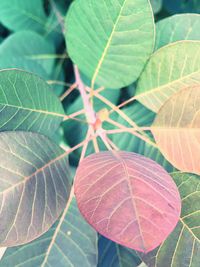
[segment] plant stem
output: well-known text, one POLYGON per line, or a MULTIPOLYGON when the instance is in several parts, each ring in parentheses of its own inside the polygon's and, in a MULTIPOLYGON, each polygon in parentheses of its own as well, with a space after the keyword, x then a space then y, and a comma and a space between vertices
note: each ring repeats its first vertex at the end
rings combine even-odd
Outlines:
MULTIPOLYGON (((65 115, 63 119, 63 121, 66 121, 70 119, 74 119, 76 117, 85 113, 83 108, 82 110, 80 110, 69 115, 65 115)), ((81 120, 78 119, 78 121, 80 121, 86 123, 88 122, 81 120)))
POLYGON ((94 95, 107 105, 109 106, 115 111, 125 120, 134 128, 143 135, 146 136, 146 135, 135 122, 132 121, 127 115, 111 102, 101 95, 99 94, 95 91, 94 90, 94 95))
POLYGON ((81 79, 79 71, 76 65, 74 65, 74 70, 76 81, 76 83, 80 92, 82 98, 85 111, 88 123, 90 124, 94 124, 96 120, 96 116, 94 111, 89 100, 89 97, 87 93, 84 85, 81 79))
POLYGON ((119 128, 119 129, 110 130, 106 130, 107 134, 111 134, 122 133, 128 132, 136 136, 144 141, 149 144, 157 148, 159 147, 152 141, 147 137, 138 133, 135 129, 125 127, 121 124, 112 120, 113 119, 109 119, 106 121, 113 125, 119 128))
POLYGON ((75 83, 73 84, 72 84, 64 94, 60 96, 60 100, 62 101, 73 91, 75 91, 73 90, 77 88, 77 84, 75 83))

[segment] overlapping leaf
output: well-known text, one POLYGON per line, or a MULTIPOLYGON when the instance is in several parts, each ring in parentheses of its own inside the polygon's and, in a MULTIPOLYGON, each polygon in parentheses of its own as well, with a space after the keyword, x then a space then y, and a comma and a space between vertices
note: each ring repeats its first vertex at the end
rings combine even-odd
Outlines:
POLYGON ((43 7, 43 1, 41 0, 28 1, 26 0, 1 0, 0 3, 0 21, 7 27, 11 30, 16 31, 18 31, 26 29, 30 29, 41 32, 45 29, 44 28, 46 21, 46 16, 43 7))
POLYGON ((154 13, 155 14, 159 13, 162 8, 162 4, 163 0, 150 0, 154 13))
POLYGON ((127 85, 137 79, 153 49, 154 37, 154 25, 151 7, 149 1, 145 0, 127 0, 101 1, 91 0, 87 1, 83 0, 78 0, 73 2, 67 14, 66 25, 66 38, 69 55, 78 66, 82 72, 88 76, 92 81, 92 86, 95 82, 98 84, 110 88, 119 88, 127 85))
POLYGON ((22 267, 56 267, 65 267, 69 266, 78 267, 97 267, 97 233, 85 222, 78 209, 74 198, 66 215, 61 224, 60 220, 53 225, 49 231, 38 239, 26 245, 13 248, 8 248, 3 258, 0 262, 0 267, 13 267, 13 263, 22 267))
POLYGON ((141 261, 140 259, 135 252, 135 251, 120 245, 100 235, 98 245, 99 246, 99 250, 98 267, 137 267, 141 261))
POLYGON ((63 119, 64 113, 62 106, 60 102, 57 98, 51 91, 51 89, 42 79, 35 75, 27 72, 14 69, 10 70, 4 70, 0 71, 0 131, 11 130, 19 130, 34 131, 45 134, 45 135, 52 136, 56 130, 63 119))
POLYGON ((176 225, 179 218, 181 206, 179 193, 173 181, 167 172, 159 165, 153 161, 137 154, 128 152, 113 152, 108 151, 91 155, 83 160, 80 164, 78 168, 75 180, 75 194, 77 198, 78 206, 83 215, 86 219, 99 233, 120 244, 136 250, 147 252, 158 246, 170 233, 176 225))
POLYGON ((168 17, 156 23, 156 37, 155 50, 156 50, 161 47, 170 43, 175 42, 181 40, 200 40, 200 33, 199 29, 200 21, 200 15, 198 14, 183 14, 179 15, 176 15, 168 17))
POLYGON ((186 173, 177 173, 172 174, 172 175, 178 187, 182 200, 182 209, 181 218, 177 226, 173 232, 165 242, 156 250, 146 255, 141 255, 143 260, 147 263, 148 267, 176 267, 180 266, 189 267, 199 267, 200 243, 200 178, 199 176, 186 173))
POLYGON ((48 230, 52 224, 56 221, 66 204, 69 194, 70 188, 68 163, 66 153, 59 147, 43 136, 35 133, 21 132, 6 132, 0 134, 0 198, 0 242, 1 246, 14 246, 29 242, 48 230))
POLYGON ((169 99, 171 95, 183 88, 190 85, 199 84, 200 80, 200 41, 181 41, 169 45, 162 48, 153 54, 145 68, 139 80, 136 92, 137 96, 137 99, 147 107, 155 112, 157 112, 164 103, 165 101, 169 99))
POLYGON ((43 55, 46 54, 54 54, 55 50, 52 44, 46 41, 43 37, 36 33, 29 31, 21 31, 16 33, 12 34, 7 38, 5 40, 0 46, 0 57, 1 59, 0 64, 0 68, 20 68, 29 71, 31 71, 43 77, 43 71, 41 74, 41 66, 45 72, 49 75, 51 74, 54 63, 54 59, 49 59, 44 60, 43 55), (38 63, 40 66, 38 70, 38 63), (33 66, 37 66, 34 69, 33 66))
POLYGON ((170 162, 177 168, 183 171, 195 173, 200 174, 200 166, 199 162, 200 156, 200 86, 195 86, 193 87, 189 87, 182 90, 170 98, 159 111, 155 120, 152 127, 152 132, 159 147, 161 151, 170 162))

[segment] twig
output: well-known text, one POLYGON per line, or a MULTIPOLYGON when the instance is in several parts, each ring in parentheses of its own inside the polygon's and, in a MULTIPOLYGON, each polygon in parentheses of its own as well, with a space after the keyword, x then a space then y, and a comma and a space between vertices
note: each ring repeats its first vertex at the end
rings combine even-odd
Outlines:
POLYGON ((77 84, 75 83, 71 85, 65 93, 62 93, 64 94, 60 96, 60 100, 62 101, 73 91, 75 91, 73 90, 77 88, 77 84))

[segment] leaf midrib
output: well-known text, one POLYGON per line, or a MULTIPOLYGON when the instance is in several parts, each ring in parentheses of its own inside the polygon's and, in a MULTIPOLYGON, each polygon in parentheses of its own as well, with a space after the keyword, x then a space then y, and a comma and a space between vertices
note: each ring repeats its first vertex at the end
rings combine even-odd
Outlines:
POLYGON ((8 107, 12 107, 18 109, 25 110, 33 112, 46 114, 54 116, 61 117, 63 118, 64 116, 64 114, 53 112, 48 111, 44 110, 35 109, 22 107, 23 106, 18 106, 10 104, 0 103, 0 105, 6 106, 8 107))
POLYGON ((93 75, 91 83, 91 87, 93 88, 97 77, 99 73, 101 67, 106 56, 114 35, 115 31, 120 19, 121 15, 126 4, 127 0, 125 0, 122 6, 121 7, 120 11, 115 23, 114 23, 112 31, 110 37, 109 37, 106 45, 103 52, 101 57, 95 69, 95 71, 93 75))

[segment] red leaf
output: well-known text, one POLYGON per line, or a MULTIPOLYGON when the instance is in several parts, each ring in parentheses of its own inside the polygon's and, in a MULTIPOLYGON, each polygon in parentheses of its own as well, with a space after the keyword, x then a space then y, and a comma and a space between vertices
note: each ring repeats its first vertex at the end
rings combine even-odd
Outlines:
POLYGON ((159 165, 155 162, 149 159, 134 153, 126 152, 117 152, 113 153, 108 151, 91 155, 83 160, 80 164, 75 179, 75 193, 80 211, 88 222, 100 233, 110 239, 118 243, 133 249, 147 253, 148 251, 152 250, 165 240, 175 227, 180 217, 181 203, 179 192, 174 182, 167 172, 159 165))

